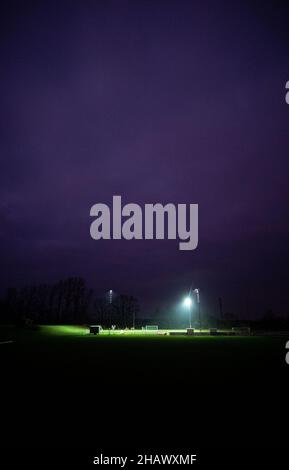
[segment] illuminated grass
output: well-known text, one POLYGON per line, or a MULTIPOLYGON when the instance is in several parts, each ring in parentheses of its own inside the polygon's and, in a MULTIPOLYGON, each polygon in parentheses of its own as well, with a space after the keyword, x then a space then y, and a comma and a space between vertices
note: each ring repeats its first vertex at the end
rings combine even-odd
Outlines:
MULTIPOLYGON (((180 337, 194 338, 194 335, 190 336, 185 335, 187 329, 173 329, 151 330, 147 330, 137 329, 133 330, 127 329, 118 329, 116 330, 102 329, 99 335, 90 334, 89 326, 73 325, 42 325, 40 328, 40 333, 51 336, 76 336, 103 337, 146 337, 144 336, 153 337, 173 337, 172 333, 174 333, 176 337, 179 332, 180 337)), ((210 336, 209 330, 195 330, 196 336, 200 338, 200 332, 202 337, 206 337, 209 336, 213 338, 217 336, 210 336)), ((218 330, 219 335, 229 336, 231 334, 231 330, 218 330)))
POLYGON ((89 334, 89 328, 85 327, 86 326, 65 325, 44 325, 40 326, 40 332, 45 334, 54 336, 57 335, 63 336, 64 335, 85 335, 89 334))

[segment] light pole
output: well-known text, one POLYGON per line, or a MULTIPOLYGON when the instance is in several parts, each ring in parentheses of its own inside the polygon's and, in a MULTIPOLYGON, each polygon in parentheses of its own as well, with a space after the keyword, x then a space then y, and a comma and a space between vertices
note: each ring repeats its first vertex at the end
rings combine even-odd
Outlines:
POLYGON ((192 298, 189 296, 187 296, 184 300, 184 306, 188 308, 189 312, 189 320, 190 328, 192 328, 192 298))
POLYGON ((112 308, 113 292, 111 288, 108 293, 109 312, 109 315, 110 327, 111 329, 112 319, 112 308))
POLYGON ((201 325, 201 316, 200 299, 200 293, 198 288, 194 289, 194 291, 195 295, 196 293, 196 298, 198 306, 199 318, 199 322, 200 332, 202 328, 201 325))

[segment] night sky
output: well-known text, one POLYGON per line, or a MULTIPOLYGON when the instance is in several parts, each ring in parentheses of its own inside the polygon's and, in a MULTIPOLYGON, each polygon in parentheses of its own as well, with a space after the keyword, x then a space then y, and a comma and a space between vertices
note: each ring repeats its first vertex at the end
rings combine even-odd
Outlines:
POLYGON ((289 79, 289 9, 285 2, 181 2, 148 1, 122 2, 51 2, 8 2, 6 7, 1 6, 1 46, 0 229, 1 289, 35 283, 50 283, 69 276, 84 276, 89 286, 100 292, 111 287, 115 291, 134 295, 140 300, 143 316, 152 316, 157 308, 174 308, 192 284, 201 289, 203 308, 213 314, 218 312, 218 296, 222 297, 225 311, 244 317, 263 315, 268 308, 283 315, 289 314, 288 285, 288 200, 289 107, 285 102, 285 84, 289 79), (199 246, 194 252, 179 251, 177 241, 93 241, 89 235, 91 206, 99 201, 111 205, 113 195, 121 195, 124 203, 199 203, 199 246))

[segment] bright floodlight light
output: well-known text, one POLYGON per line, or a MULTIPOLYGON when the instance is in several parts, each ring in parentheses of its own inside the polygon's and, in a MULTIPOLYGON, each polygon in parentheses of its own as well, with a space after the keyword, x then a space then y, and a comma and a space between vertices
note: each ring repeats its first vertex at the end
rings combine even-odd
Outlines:
POLYGON ((191 297, 187 296, 189 297, 187 297, 184 299, 184 303, 185 307, 191 307, 192 303, 192 301, 191 297))

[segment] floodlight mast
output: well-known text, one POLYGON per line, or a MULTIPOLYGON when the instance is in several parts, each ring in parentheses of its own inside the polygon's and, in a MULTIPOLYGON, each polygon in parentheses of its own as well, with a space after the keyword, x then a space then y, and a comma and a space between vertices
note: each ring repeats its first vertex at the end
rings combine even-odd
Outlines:
POLYGON ((190 295, 188 296, 184 299, 184 303, 185 307, 188 307, 189 311, 189 320, 190 328, 192 328, 192 299, 190 295))
POLYGON ((198 305, 199 319, 199 325, 200 331, 202 330, 201 317, 200 299, 200 293, 199 288, 195 288, 197 289, 194 289, 194 293, 196 294, 196 300, 198 305))
POLYGON ((108 296, 109 312, 109 316, 110 326, 111 328, 112 320, 112 305, 113 295, 113 291, 111 288, 108 292, 108 296))

